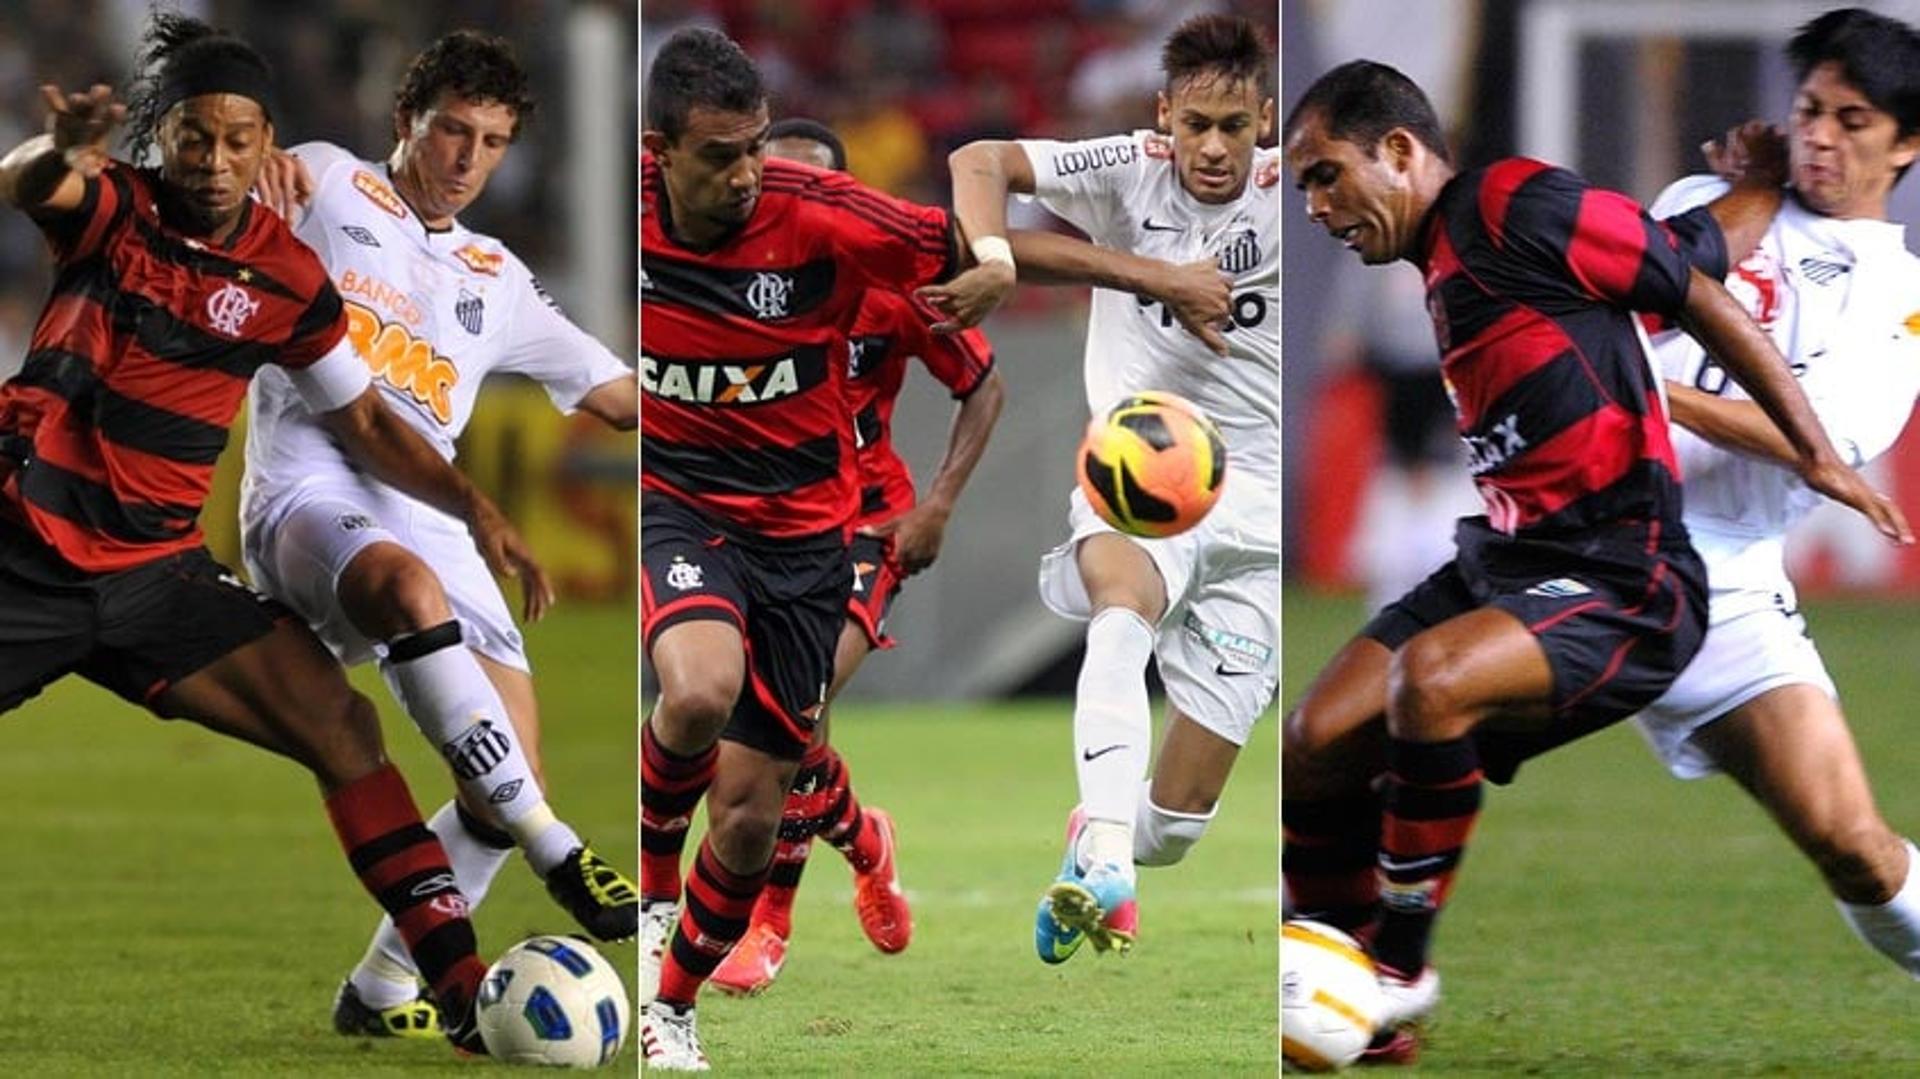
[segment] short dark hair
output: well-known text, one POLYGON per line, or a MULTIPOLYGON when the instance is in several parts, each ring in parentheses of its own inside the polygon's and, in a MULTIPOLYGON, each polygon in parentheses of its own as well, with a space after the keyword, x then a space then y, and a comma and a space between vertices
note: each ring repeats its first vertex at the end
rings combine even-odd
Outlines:
POLYGON ((1263 95, 1269 79, 1271 48, 1255 25, 1244 17, 1213 14, 1193 16, 1179 24, 1163 45, 1160 64, 1167 77, 1168 88, 1185 79, 1209 76, 1222 78, 1230 84, 1245 82, 1255 86, 1263 95))
POLYGON ((645 111, 647 126, 674 142, 684 133, 693 107, 704 107, 729 112, 754 113, 766 103, 767 94, 759 69, 738 44, 722 33, 704 28, 687 28, 674 33, 660 49, 649 74, 645 111))
POLYGON ((831 128, 816 120, 800 117, 791 117, 775 121, 768 130, 767 137, 769 141, 786 138, 796 138, 812 141, 820 144, 830 150, 831 168, 835 171, 846 171, 847 159, 844 145, 839 137, 831 128))
POLYGON ((1371 157, 1386 134, 1397 128, 1405 128, 1443 161, 1453 162, 1439 119, 1429 99, 1417 84, 1394 67, 1368 60, 1354 60, 1334 68, 1315 81, 1290 110, 1283 127, 1283 140, 1290 138, 1309 115, 1319 114, 1329 137, 1353 142, 1371 157))
POLYGON ((1839 63, 1848 82, 1861 92, 1873 105, 1895 117, 1902 139, 1920 129, 1920 33, 1904 22, 1856 7, 1826 12, 1801 27, 1785 48, 1797 80, 1804 81, 1814 68, 1828 62, 1839 63))
POLYGON ((524 70, 506 39, 474 30, 456 30, 437 39, 411 61, 395 97, 396 112, 413 118, 436 106, 444 92, 469 101, 498 103, 514 111, 514 137, 537 106, 524 70))
POLYGON ((249 95, 259 104, 269 123, 272 119, 271 68, 262 55, 244 40, 199 20, 172 11, 155 10, 143 35, 136 63, 138 74, 127 95, 127 151, 130 159, 138 163, 152 147, 163 115, 180 99, 181 87, 204 81, 200 76, 211 75, 218 80, 223 72, 233 83, 255 87, 249 95))

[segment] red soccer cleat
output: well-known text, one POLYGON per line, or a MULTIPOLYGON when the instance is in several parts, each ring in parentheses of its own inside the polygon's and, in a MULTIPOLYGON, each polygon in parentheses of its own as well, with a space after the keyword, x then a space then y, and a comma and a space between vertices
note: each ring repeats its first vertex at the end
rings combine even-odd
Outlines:
POLYGON ((908 947, 912 931, 911 913, 906 896, 898 881, 895 832, 892 820, 884 810, 869 807, 864 810, 868 825, 875 829, 880 841, 881 855, 871 869, 855 874, 854 906, 863 930, 876 949, 888 954, 898 953, 908 947))
POLYGON ((756 922, 750 925, 747 933, 710 976, 709 981, 716 989, 733 996, 755 996, 772 985, 784 964, 789 942, 765 922, 756 922))

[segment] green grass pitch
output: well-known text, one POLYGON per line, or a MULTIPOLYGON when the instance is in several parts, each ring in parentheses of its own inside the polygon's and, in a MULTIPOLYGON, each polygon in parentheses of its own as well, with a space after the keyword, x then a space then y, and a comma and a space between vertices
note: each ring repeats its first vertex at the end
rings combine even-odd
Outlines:
MULTIPOLYGON (((1434 960, 1445 976, 1445 996, 1417 1073, 1426 1076, 1873 1076, 1920 1075, 1920 1040, 1913 1033, 1920 988, 1854 937, 1837 915, 1816 873, 1741 790, 1723 778, 1684 783, 1669 778, 1634 731, 1623 725, 1529 763, 1511 788, 1492 788, 1436 942, 1434 960)), ((1841 691, 1884 813, 1895 829, 1912 836, 1920 826, 1920 747, 1912 702, 1920 697, 1920 609, 1882 602, 1830 601, 1810 605, 1809 624, 1841 691)), ((1366 613, 1357 601, 1294 590, 1283 602, 1283 704, 1297 699, 1321 664, 1361 625, 1366 613)))
MULTIPOLYGON (((75 678, 0 719, 0 851, 0 1070, 20 1076, 358 1076, 473 1073, 486 1065, 459 1061, 445 1042, 373 1042, 336 1036, 328 1023, 333 991, 361 953, 379 912, 346 865, 311 779, 299 766, 188 725, 164 723, 75 678)), ((565 607, 527 633, 543 709, 545 766, 557 809, 628 873, 636 863, 636 615, 630 607, 565 607)), ((515 854, 476 917, 487 957, 532 932, 570 932, 574 925, 515 854)), ((451 796, 452 780, 435 752, 395 708, 371 668, 361 668, 354 681, 382 707, 388 744, 427 814, 451 796)), ((629 943, 602 949, 623 973, 635 967, 629 943)), ((620 1064, 631 1075, 637 1054, 631 1042, 620 1064)))
POLYGON ((1096 955, 1089 946, 1065 964, 1049 967, 1036 958, 1031 940, 1037 898, 1059 870, 1063 821, 1075 798, 1067 701, 998 706, 847 706, 835 716, 833 730, 863 801, 892 811, 899 829, 902 880, 914 905, 915 931, 910 949, 894 957, 877 953, 861 934, 851 907, 851 875, 838 853, 817 843, 801 890, 788 965, 774 986, 758 999, 729 999, 707 989, 699 1006, 703 1046, 720 1075, 1272 1076, 1277 1058, 1277 727, 1264 719, 1236 767, 1213 827, 1182 864, 1140 873, 1141 939, 1130 956, 1096 955))

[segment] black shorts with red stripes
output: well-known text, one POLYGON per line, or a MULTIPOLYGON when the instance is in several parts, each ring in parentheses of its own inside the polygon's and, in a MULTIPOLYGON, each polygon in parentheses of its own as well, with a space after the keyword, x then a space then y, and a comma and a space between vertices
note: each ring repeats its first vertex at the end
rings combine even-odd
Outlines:
POLYGON ((294 617, 289 609, 251 589, 203 548, 194 548, 119 572, 100 574, 77 569, 17 523, 0 521, 0 713, 15 708, 64 675, 74 672, 138 705, 157 710, 155 699, 171 685, 229 653, 266 635, 281 621, 294 617))
POLYGON ((800 541, 753 540, 723 529, 676 499, 650 492, 643 495, 641 510, 643 644, 649 650, 660 631, 691 620, 729 621, 741 631, 745 644, 747 677, 722 737, 785 759, 800 759, 811 739, 832 674, 835 648, 847 611, 851 582, 848 553, 838 534, 800 541))
POLYGON ((1361 633, 1395 650, 1423 630, 1485 606, 1508 611, 1521 620, 1541 644, 1553 674, 1552 717, 1546 728, 1519 732, 1484 726, 1475 733, 1487 778, 1507 783, 1523 761, 1628 717, 1662 695, 1700 648, 1708 620, 1707 573, 1679 523, 1625 522, 1576 537, 1511 537, 1489 529, 1484 516, 1461 520, 1457 533, 1458 555, 1399 600, 1380 610, 1361 633))
POLYGON ((896 559, 893 541, 887 538, 855 534, 849 553, 852 564, 852 588, 847 605, 847 617, 861 628, 873 648, 892 649, 897 642, 885 631, 886 620, 903 585, 904 575, 896 559))

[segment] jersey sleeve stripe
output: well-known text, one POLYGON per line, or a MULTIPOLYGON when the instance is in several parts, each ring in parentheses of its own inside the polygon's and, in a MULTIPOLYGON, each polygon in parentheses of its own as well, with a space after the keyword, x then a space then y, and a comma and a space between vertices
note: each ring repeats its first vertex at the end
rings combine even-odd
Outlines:
POLYGON ((343 301, 338 292, 330 284, 319 291, 295 324, 286 346, 277 359, 282 366, 296 368, 308 366, 327 353, 346 333, 347 323, 343 301))
POLYGON ((1514 194, 1530 179, 1549 168, 1545 163, 1528 159, 1509 159, 1490 167, 1479 191, 1479 213, 1485 225, 1488 236, 1496 247, 1504 248, 1506 244, 1505 227, 1514 194))
POLYGON ((1633 296, 1647 249, 1647 224, 1636 203, 1621 194, 1601 189, 1590 189, 1582 195, 1573 232, 1568 241, 1566 261, 1570 273, 1594 299, 1617 302, 1633 296))

